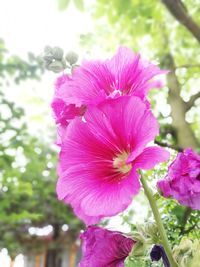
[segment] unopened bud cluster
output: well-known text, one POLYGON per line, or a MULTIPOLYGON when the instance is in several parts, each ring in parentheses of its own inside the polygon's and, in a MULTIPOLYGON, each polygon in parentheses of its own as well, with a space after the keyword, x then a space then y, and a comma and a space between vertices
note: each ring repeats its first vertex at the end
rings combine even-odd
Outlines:
POLYGON ((134 247, 133 251, 131 253, 132 256, 136 256, 136 257, 145 255, 147 250, 154 244, 159 244, 160 242, 160 237, 158 231, 157 225, 154 223, 149 222, 144 226, 139 226, 136 231, 134 231, 131 235, 132 238, 137 242, 134 247))
POLYGON ((179 267, 199 267, 200 265, 200 242, 199 240, 195 240, 193 241, 189 239, 185 238, 183 238, 180 243, 179 245, 174 247, 173 252, 174 257, 177 262, 179 267))
POLYGON ((78 59, 78 55, 74 52, 68 52, 65 58, 64 55, 64 50, 59 47, 54 47, 46 46, 42 57, 44 64, 45 68, 56 73, 58 73, 62 71, 67 68, 69 68, 71 69, 76 63, 78 59))

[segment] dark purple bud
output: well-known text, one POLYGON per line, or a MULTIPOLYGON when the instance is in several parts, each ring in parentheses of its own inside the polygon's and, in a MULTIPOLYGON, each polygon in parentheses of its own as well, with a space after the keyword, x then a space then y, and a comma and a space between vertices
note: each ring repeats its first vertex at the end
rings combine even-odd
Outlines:
POLYGON ((154 261, 158 261, 162 258, 164 266, 166 267, 170 267, 170 264, 166 254, 162 245, 154 245, 154 246, 151 251, 150 254, 151 260, 154 261))

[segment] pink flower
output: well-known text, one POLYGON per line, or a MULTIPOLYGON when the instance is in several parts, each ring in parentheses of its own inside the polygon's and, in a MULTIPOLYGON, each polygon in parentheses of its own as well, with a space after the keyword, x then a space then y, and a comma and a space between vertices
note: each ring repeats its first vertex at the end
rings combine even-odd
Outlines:
POLYGON ((176 199, 180 204, 190 207, 193 209, 200 210, 200 156, 194 152, 190 149, 187 149, 183 152, 178 154, 176 158, 169 167, 167 176, 162 180, 158 181, 157 185, 165 197, 172 197, 176 199))
POLYGON ((77 216, 83 220, 87 224, 93 224, 98 222, 101 218, 115 215, 124 210, 132 201, 133 196, 138 193, 140 186, 137 169, 151 169, 156 164, 168 159, 170 153, 159 147, 145 147, 149 142, 153 140, 158 133, 158 125, 156 120, 151 112, 141 100, 140 98, 132 96, 125 96, 115 99, 105 100, 99 107, 89 106, 83 120, 78 117, 71 122, 68 127, 63 136, 61 148, 59 170, 59 179, 57 185, 57 192, 59 199, 71 204, 77 216))
POLYGON ((64 74, 57 79, 55 86, 55 93, 54 98, 51 104, 51 105, 56 123, 58 126, 58 134, 57 143, 60 144, 61 142, 62 134, 69 122, 77 116, 81 116, 85 113, 85 108, 82 104, 82 106, 77 106, 74 104, 68 104, 66 100, 62 85, 66 82, 70 81, 70 77, 64 74))
MULTIPOLYGON (((58 98, 62 100, 62 104, 68 105, 73 104, 72 109, 74 109, 74 104, 77 107, 92 105, 96 105, 108 98, 115 98, 124 95, 132 95, 140 97, 141 99, 145 101, 149 90, 156 87, 159 88, 163 85, 160 80, 151 81, 154 77, 160 74, 166 73, 166 71, 162 71, 155 65, 149 62, 142 60, 141 59, 139 54, 135 54, 129 49, 125 47, 121 47, 116 55, 109 60, 103 61, 84 61, 82 65, 74 70, 71 78, 66 75, 59 78, 56 84, 56 92, 52 107, 55 111, 58 104, 56 99, 58 98)), ((70 108, 65 108, 69 110, 70 119, 67 112, 62 113, 62 118, 68 121, 71 119, 71 115, 77 116, 82 114, 82 108, 79 113, 78 108, 75 111, 70 108)), ((57 112, 55 112, 57 117, 57 112)))
POLYGON ((135 241, 119 232, 111 231, 98 227, 91 226, 81 236, 83 243, 82 249, 83 255, 81 262, 79 263, 79 267, 123 267, 125 259, 126 259, 131 251, 135 243, 135 241))

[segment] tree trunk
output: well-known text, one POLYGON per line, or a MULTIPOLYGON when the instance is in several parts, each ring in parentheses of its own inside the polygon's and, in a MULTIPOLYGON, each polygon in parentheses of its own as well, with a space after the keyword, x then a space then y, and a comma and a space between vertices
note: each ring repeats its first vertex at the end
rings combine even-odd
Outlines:
POLYGON ((168 102, 169 103, 171 108, 172 124, 173 128, 174 128, 177 135, 177 142, 179 147, 185 148, 189 147, 193 148, 197 148, 198 144, 197 140, 189 124, 185 119, 185 117, 187 109, 187 105, 182 99, 180 95, 181 89, 178 79, 175 72, 175 65, 174 60, 171 54, 169 54, 167 58, 167 62, 168 66, 167 66, 170 70, 170 72, 167 77, 167 84, 169 89, 168 102))
POLYGON ((186 8, 182 2, 181 0, 162 0, 162 1, 167 8, 170 13, 184 26, 188 29, 191 34, 196 38, 199 43, 200 43, 200 28, 198 25, 192 18, 189 14, 186 8))
POLYGON ((45 264, 45 267, 61 267, 62 265, 62 252, 58 246, 57 248, 57 242, 59 238, 60 234, 60 228, 59 224, 55 223, 53 226, 54 232, 53 236, 53 240, 52 242, 54 247, 50 248, 47 249, 45 264))
POLYGON ((46 257, 46 260, 45 267, 60 267, 62 266, 62 262, 61 255, 60 251, 59 251, 55 248, 53 249, 48 249, 46 257))

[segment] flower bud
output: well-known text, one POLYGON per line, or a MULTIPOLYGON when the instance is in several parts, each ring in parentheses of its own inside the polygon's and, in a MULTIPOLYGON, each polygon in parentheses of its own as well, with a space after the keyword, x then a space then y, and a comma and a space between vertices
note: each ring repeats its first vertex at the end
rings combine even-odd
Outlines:
POLYGON ((53 56, 50 54, 46 54, 42 57, 45 64, 47 64, 45 63, 50 64, 53 60, 53 56))
POLYGON ((153 222, 150 222, 146 223, 146 224, 144 229, 147 236, 151 239, 153 244, 161 243, 160 242, 160 235, 158 229, 157 224, 153 222))
POLYGON ((50 70, 56 73, 58 73, 62 71, 63 69, 64 71, 64 67, 62 63, 63 62, 61 62, 57 60, 54 61, 50 63, 50 64, 46 66, 48 70, 50 70))
POLYGON ((144 256, 146 251, 146 247, 145 243, 143 243, 139 241, 134 245, 134 247, 131 253, 131 256, 137 257, 144 256))
POLYGON ((180 264, 177 266, 184 267, 197 267, 199 266, 200 254, 200 242, 197 240, 193 241, 183 237, 179 245, 174 247, 173 252, 174 257, 178 264, 180 264))
POLYGON ((63 58, 64 53, 62 49, 58 47, 54 47, 52 50, 52 54, 54 59, 57 60, 62 60, 63 58))
POLYGON ((66 57, 67 63, 68 61, 70 65, 74 65, 77 61, 78 60, 78 56, 75 52, 71 51, 67 53, 66 57))
POLYGON ((52 48, 49 46, 45 46, 44 51, 45 54, 51 53, 52 52, 52 48))
POLYGON ((136 245, 135 243, 134 247, 131 252, 131 256, 143 256, 145 254, 146 248, 146 243, 148 243, 147 240, 142 231, 140 232, 136 232, 136 231, 131 234, 131 238, 136 241, 136 245))
POLYGON ((148 222, 145 226, 145 232, 150 235, 153 235, 158 233, 158 228, 156 224, 157 223, 152 222, 148 222))

